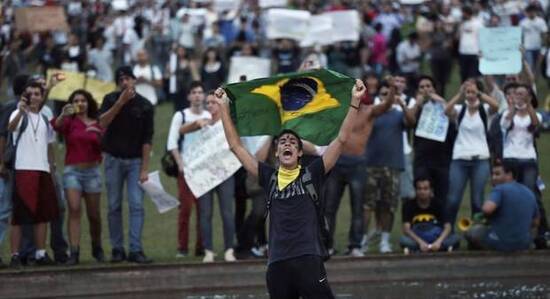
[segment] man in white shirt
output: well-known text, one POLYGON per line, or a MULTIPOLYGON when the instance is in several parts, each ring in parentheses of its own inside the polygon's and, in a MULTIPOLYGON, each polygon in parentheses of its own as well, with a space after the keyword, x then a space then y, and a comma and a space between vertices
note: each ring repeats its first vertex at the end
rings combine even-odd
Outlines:
POLYGON ((158 98, 156 90, 162 87, 162 75, 159 67, 151 64, 150 65, 148 53, 143 48, 137 52, 137 64, 133 67, 133 72, 137 79, 135 89, 136 87, 136 92, 142 95, 152 103, 150 104, 156 105, 158 101, 158 98))
POLYGON ((479 19, 473 17, 473 9, 469 6, 464 6, 462 9, 463 17, 463 21, 459 29, 459 60, 461 81, 463 82, 467 79, 479 76, 479 61, 478 57, 480 52, 479 43, 479 31, 483 26, 479 19))
POLYGON ((537 75, 539 57, 542 46, 542 40, 541 35, 548 31, 548 27, 544 19, 537 15, 538 8, 532 4, 526 7, 526 17, 519 24, 522 29, 523 35, 523 46, 525 50, 525 57, 532 71, 537 75))
POLYGON ((420 47, 418 43, 418 35, 415 31, 409 34, 408 39, 399 43, 396 52, 397 62, 399 66, 400 72, 406 77, 409 84, 414 84, 415 80, 416 82, 415 76, 419 73, 420 69, 420 65, 422 54, 420 47))

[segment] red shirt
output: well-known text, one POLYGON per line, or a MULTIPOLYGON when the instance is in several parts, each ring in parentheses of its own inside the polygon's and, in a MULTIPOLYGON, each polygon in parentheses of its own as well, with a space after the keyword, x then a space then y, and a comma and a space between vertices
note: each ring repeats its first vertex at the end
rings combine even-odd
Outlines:
POLYGON ((55 124, 56 118, 52 119, 51 123, 55 130, 60 134, 64 136, 66 146, 65 165, 69 165, 85 163, 101 162, 102 158, 101 145, 101 138, 103 131, 96 120, 93 124, 87 125, 77 117, 66 117, 60 127, 56 127, 55 124))

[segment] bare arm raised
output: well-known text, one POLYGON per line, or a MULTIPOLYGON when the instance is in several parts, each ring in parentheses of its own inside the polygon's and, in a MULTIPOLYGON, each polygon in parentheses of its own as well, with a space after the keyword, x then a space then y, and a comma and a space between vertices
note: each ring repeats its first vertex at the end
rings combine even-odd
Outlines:
POLYGON ((343 146, 349 139, 352 132, 359 107, 361 98, 366 91, 366 88, 361 80, 357 80, 352 90, 352 97, 348 111, 348 112, 340 128, 337 138, 330 143, 322 157, 324 165, 325 171, 326 172, 330 171, 336 162, 343 150, 343 146))
POLYGON ((258 177, 258 160, 253 155, 249 153, 243 145, 230 115, 228 106, 229 100, 225 92, 222 88, 218 88, 215 93, 215 97, 218 104, 220 106, 221 118, 223 125, 226 138, 231 150, 237 157, 249 174, 253 175, 254 177, 258 177))

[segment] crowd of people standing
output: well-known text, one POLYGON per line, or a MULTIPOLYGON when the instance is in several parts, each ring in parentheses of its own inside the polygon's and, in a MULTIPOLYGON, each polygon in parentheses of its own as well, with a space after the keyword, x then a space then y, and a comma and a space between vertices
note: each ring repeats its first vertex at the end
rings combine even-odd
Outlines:
MULTIPOLYGON (((11 266, 26 264, 49 265, 55 262, 73 265, 79 263, 82 201, 90 224, 92 255, 99 263, 107 259, 103 250, 100 211, 101 193, 106 191, 111 262, 151 263, 142 246, 144 219, 144 195, 139 183, 147 180, 155 127, 169 125, 154 122, 155 105, 170 101, 175 108, 165 145, 180 169, 177 179, 179 206, 176 257, 189 256, 190 217, 194 203, 197 216, 195 253, 206 262, 215 261, 212 220, 214 198, 218 199, 222 217, 225 261, 266 256, 268 239, 265 226, 266 198, 257 179, 241 170, 200 198, 195 198, 187 185, 183 171, 183 157, 193 150, 198 130, 221 120, 214 90, 226 83, 231 57, 262 57, 271 59, 271 74, 299 71, 308 64, 332 69, 364 81, 367 92, 361 102, 362 117, 350 134, 353 145, 346 146, 327 177, 322 194, 328 227, 327 250, 336 255, 336 225, 350 221, 346 254, 360 258, 379 239, 377 250, 385 254, 396 250, 390 241, 398 205, 402 204, 403 237, 398 241, 405 251, 454 251, 458 246, 457 214, 469 182, 471 219, 498 219, 488 228, 478 220, 467 234, 470 247, 515 250, 545 247, 549 236, 542 196, 543 185, 539 167, 541 153, 535 147, 546 117, 537 111, 544 99, 536 80, 550 75, 547 52, 544 47, 547 31, 546 1, 427 1, 414 7, 390 1, 289 1, 289 8, 318 12, 354 9, 361 15, 361 29, 358 41, 345 41, 326 46, 300 47, 299 41, 289 39, 267 40, 264 13, 255 1, 244 1, 234 10, 215 11, 214 5, 191 1, 129 1, 129 7, 118 10, 105 1, 44 1, 46 5, 64 5, 71 31, 52 31, 32 34, 15 29, 14 12, 17 7, 27 5, 26 1, 7 1, 3 4, 0 37, 2 76, 8 101, 4 102, 0 119, 0 147, 4 153, 13 150, 13 165, 3 165, 0 184, 0 243, 11 226, 11 266), (479 28, 518 25, 523 31, 522 70, 518 75, 484 76, 479 73, 479 28), (62 71, 79 71, 117 84, 117 89, 99 102, 86 90, 75 90, 65 102, 55 101, 53 113, 46 103, 49 90, 62 79, 62 71), (418 129, 425 111, 441 111, 448 126, 442 140, 419 136, 418 129), (58 175, 54 158, 56 134, 64 141, 66 151, 62 177, 58 175), (338 211, 346 186, 350 186, 350 219, 337 219, 338 211), (125 247, 122 210, 126 195, 128 203, 129 246, 125 247), (461 86, 450 91, 450 76, 457 65, 461 86), (189 11, 203 6, 208 13, 198 23, 189 11), (51 230, 53 260, 46 254, 47 224, 51 230), (61 72, 46 83, 46 70, 54 68, 61 72), (488 197, 484 192, 490 177, 496 187, 488 197), (67 210, 67 242, 62 230, 67 210), (525 209, 517 208, 525 197, 525 209), (252 207, 246 215, 248 198, 252 207)), ((268 137, 262 137, 262 148, 247 148, 259 162, 273 163, 273 139, 268 137)), ((323 154, 324 148, 305 145, 305 158, 323 154)))

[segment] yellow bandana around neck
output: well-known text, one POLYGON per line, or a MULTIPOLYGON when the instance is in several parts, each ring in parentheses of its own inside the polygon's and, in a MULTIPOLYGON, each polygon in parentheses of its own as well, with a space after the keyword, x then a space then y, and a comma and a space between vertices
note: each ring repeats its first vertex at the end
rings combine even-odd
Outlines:
POLYGON ((278 172, 277 183, 278 181, 278 187, 279 191, 282 190, 296 179, 299 175, 301 167, 299 164, 298 167, 292 170, 288 170, 283 168, 284 167, 279 167, 278 172))

